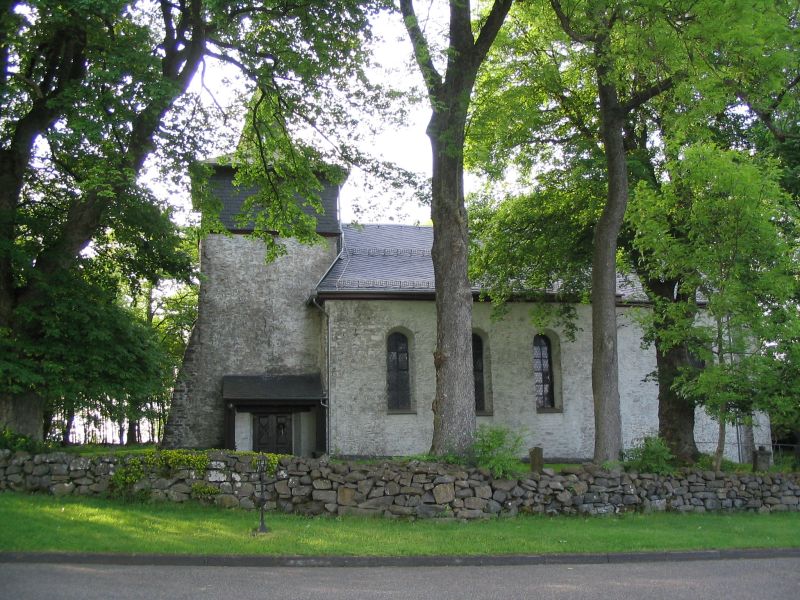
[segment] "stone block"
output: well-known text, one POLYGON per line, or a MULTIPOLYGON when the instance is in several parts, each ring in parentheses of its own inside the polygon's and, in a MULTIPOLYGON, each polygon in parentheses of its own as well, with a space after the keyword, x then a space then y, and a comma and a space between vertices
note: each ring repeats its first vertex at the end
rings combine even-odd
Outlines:
POLYGON ((240 503, 239 499, 235 496, 231 494, 220 494, 215 497, 214 502, 217 506, 224 508, 230 508, 239 507, 240 503))
POLYGON ((330 490, 332 487, 332 482, 327 479, 320 478, 313 480, 312 485, 316 490, 330 490))
POLYGON ((464 499, 464 506, 466 509, 484 511, 489 501, 486 499, 474 497, 469 497, 464 499))
POLYGON ((506 492, 510 492, 514 487, 516 487, 518 482, 515 480, 496 480, 492 482, 492 487, 496 490, 501 490, 506 492))
POLYGON ((289 482, 286 480, 280 480, 275 483, 275 489, 276 493, 282 497, 287 497, 291 496, 291 491, 289 487, 289 482))
MULTIPOLYGON (((337 492, 332 490, 314 490, 312 493, 312 499, 320 501, 326 503, 337 503, 337 492)), ((342 489, 347 489, 345 488, 339 488, 342 489)))
POLYGON ((209 470, 206 475, 206 480, 210 482, 219 482, 226 481, 228 478, 224 472, 216 470, 209 470))
POLYGON ((453 482, 443 483, 436 485, 433 489, 433 493, 436 504, 447 504, 451 502, 455 499, 455 492, 453 482))
POLYGON ((50 491, 53 495, 58 496, 69 495, 74 491, 75 487, 74 483, 68 482, 63 483, 56 483, 55 485, 51 486, 50 491))
POLYGON ((356 506, 356 489, 344 486, 340 486, 337 491, 337 501, 340 506, 356 506))
POLYGON ((446 506, 442 505, 434 504, 421 504, 416 507, 416 514, 421 518, 432 518, 440 516, 444 514, 446 510, 446 506))
POLYGON ((475 496, 481 498, 487 499, 492 498, 493 491, 491 487, 486 485, 481 485, 476 487, 475 488, 475 496))
POLYGON ((394 502, 394 498, 390 496, 383 496, 371 499, 370 499, 358 504, 359 508, 375 509, 380 508, 385 508, 391 506, 394 502))
POLYGON ((312 492, 312 486, 301 486, 303 485, 292 488, 291 491, 292 496, 309 496, 312 492))

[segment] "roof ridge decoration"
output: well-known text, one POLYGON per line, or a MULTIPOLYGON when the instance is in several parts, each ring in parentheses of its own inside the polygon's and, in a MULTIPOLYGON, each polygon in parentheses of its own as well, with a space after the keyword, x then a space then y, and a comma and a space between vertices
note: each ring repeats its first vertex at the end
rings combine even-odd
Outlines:
POLYGON ((399 289, 435 289, 434 283, 428 280, 379 279, 339 279, 336 283, 336 289, 380 289, 384 288, 399 289))
POLYGON ((420 257, 431 257, 431 250, 396 248, 382 248, 378 247, 370 248, 346 248, 347 255, 356 256, 397 256, 420 257))

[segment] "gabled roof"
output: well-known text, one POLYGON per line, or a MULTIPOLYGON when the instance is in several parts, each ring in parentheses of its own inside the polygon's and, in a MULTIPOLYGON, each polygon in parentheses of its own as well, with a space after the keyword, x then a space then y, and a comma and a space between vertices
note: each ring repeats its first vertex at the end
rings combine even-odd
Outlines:
MULTIPOLYGON (((333 297, 433 297, 435 292, 434 270, 431 255, 433 232, 431 227, 400 225, 368 225, 346 225, 342 227, 342 250, 334 263, 317 286, 317 293, 320 298, 333 297)), ((647 302, 647 297, 635 275, 617 275, 618 301, 628 303, 638 303, 647 302)), ((480 292, 479 286, 473 286, 473 292, 480 292)))
POLYGON ((431 248, 433 240, 433 228, 403 225, 344 225, 341 252, 328 272, 319 283, 317 290, 319 294, 395 293, 400 294, 416 293, 433 294, 435 289, 431 248))

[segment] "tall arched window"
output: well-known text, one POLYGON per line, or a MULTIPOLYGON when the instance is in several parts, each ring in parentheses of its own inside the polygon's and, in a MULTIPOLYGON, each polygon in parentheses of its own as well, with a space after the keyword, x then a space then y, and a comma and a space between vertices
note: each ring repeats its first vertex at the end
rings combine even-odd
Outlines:
POLYGON ((388 410, 410 410, 411 406, 410 395, 409 358, 409 348, 408 339, 403 333, 395 332, 388 336, 387 345, 387 376, 388 410))
POLYGON ((550 409, 555 408, 555 400, 553 370, 552 347, 550 340, 546 335, 536 335, 534 338, 534 389, 537 408, 550 409))
POLYGON ((486 412, 484 373, 484 356, 483 341, 479 334, 472 333, 472 351, 473 363, 475 402, 475 409, 477 413, 486 412))

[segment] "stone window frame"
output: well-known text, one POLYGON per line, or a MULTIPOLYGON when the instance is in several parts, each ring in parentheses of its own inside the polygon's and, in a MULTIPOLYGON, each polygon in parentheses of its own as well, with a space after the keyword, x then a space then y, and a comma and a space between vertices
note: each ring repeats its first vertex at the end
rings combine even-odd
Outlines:
MULTIPOLYGON (((477 404, 477 385, 476 388, 476 416, 493 416, 493 410, 492 380, 491 373, 491 354, 488 334, 482 330, 478 329, 472 329, 472 339, 476 338, 480 339, 482 347, 483 401, 483 409, 479 410, 477 404)), ((475 370, 475 354, 473 345, 473 370, 475 370)))
POLYGON ((386 399, 385 404, 388 414, 416 414, 416 403, 415 396, 413 392, 415 376, 414 361, 415 353, 414 334, 409 330, 402 327, 395 327, 388 331, 386 337, 384 346, 386 353, 386 388, 385 386, 386 399), (407 352, 407 383, 408 385, 406 405, 396 408, 390 406, 391 397, 390 386, 390 372, 389 368, 390 358, 390 350, 389 346, 390 338, 395 335, 400 335, 405 336, 407 352))
POLYGON ((533 393, 533 400, 538 414, 563 413, 562 382, 561 355, 560 338, 556 333, 550 330, 543 330, 536 333, 531 341, 531 349, 532 353, 531 358, 533 393), (536 388, 536 366, 535 349, 536 339, 541 336, 549 343, 549 364, 551 381, 550 386, 552 394, 553 406, 540 406, 539 399, 536 388))

